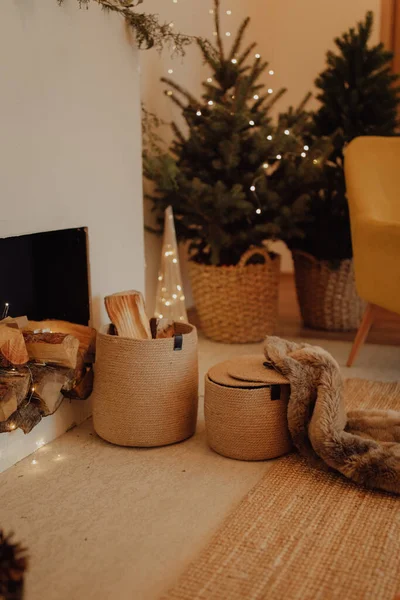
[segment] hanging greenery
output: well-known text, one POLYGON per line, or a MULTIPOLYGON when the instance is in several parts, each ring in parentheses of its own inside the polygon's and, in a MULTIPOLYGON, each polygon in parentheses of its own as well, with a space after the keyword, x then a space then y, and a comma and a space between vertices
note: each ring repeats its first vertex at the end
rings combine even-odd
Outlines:
MULTIPOLYGON (((169 49, 173 55, 184 55, 186 47, 195 39, 190 36, 174 32, 172 23, 160 23, 158 15, 139 12, 135 9, 145 0, 77 0, 80 7, 86 6, 87 9, 91 1, 99 4, 104 10, 117 13, 123 17, 135 34, 136 40, 139 48, 144 49, 156 48, 160 52, 165 46, 169 49)), ((65 0, 56 0, 61 7, 65 0)))

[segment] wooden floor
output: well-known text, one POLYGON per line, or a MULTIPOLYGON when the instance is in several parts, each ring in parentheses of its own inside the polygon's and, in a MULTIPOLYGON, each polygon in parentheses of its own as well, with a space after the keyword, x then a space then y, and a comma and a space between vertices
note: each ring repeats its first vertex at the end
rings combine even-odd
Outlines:
MULTIPOLYGON (((330 332, 305 328, 302 324, 296 294, 294 279, 293 274, 282 274, 281 281, 279 307, 279 326, 277 334, 285 338, 304 337, 322 339, 346 341, 353 341, 355 336, 355 332, 330 332)), ((387 345, 400 345, 400 316, 390 313, 384 309, 380 309, 378 317, 371 330, 367 339, 368 343, 387 345)), ((194 308, 189 311, 189 318, 192 323, 199 326, 198 320, 194 308)))

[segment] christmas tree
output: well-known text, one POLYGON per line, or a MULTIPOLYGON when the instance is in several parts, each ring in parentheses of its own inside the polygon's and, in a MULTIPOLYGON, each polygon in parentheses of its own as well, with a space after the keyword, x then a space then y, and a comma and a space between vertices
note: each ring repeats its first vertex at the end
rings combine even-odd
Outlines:
POLYGON ((305 149, 302 134, 309 117, 302 104, 298 109, 280 117, 275 125, 270 116, 272 107, 284 93, 283 89, 276 91, 260 82, 264 74, 273 81, 273 72, 257 51, 255 42, 241 48, 250 19, 244 20, 228 51, 224 47, 220 23, 220 1, 214 0, 215 44, 201 40, 197 42, 204 60, 213 73, 203 84, 204 92, 200 100, 168 77, 162 80, 169 86, 165 94, 181 109, 187 128, 187 135, 173 122, 174 139, 169 152, 144 152, 144 169, 146 177, 155 183, 155 194, 150 196, 158 215, 158 222, 161 227, 165 208, 171 204, 175 215, 178 240, 190 240, 189 251, 192 259, 205 264, 222 265, 235 265, 246 250, 253 245, 261 245, 265 239, 289 239, 302 234, 297 224, 303 221, 308 198, 306 194, 299 193, 297 183, 309 179, 308 173, 315 170, 313 150, 305 149), (280 160, 284 157, 294 157, 302 163, 292 170, 293 190, 282 197, 278 188, 280 160))
POLYGON ((314 139, 329 135, 332 145, 332 150, 328 160, 324 163, 320 172, 321 180, 312 194, 312 199, 309 224, 305 224, 305 236, 303 241, 294 245, 321 259, 338 261, 352 257, 351 233, 344 173, 345 147, 355 137, 366 135, 389 136, 394 134, 397 124, 397 110, 399 102, 399 88, 393 86, 399 76, 392 74, 390 63, 393 55, 384 49, 382 44, 370 46, 370 40, 373 24, 373 14, 368 12, 364 21, 335 40, 338 52, 327 52, 327 67, 319 76, 315 83, 319 91, 317 98, 322 104, 313 117, 310 133, 314 139))

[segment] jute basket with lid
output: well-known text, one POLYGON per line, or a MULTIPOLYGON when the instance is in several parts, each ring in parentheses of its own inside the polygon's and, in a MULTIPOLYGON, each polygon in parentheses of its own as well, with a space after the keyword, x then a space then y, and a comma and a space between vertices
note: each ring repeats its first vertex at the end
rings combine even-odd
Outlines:
POLYGON ((280 256, 269 252, 265 248, 255 247, 244 253, 237 266, 211 266, 189 261, 189 272, 195 304, 202 330, 206 336, 218 342, 233 343, 261 342, 266 336, 275 333, 278 316, 278 303, 280 268, 280 256), (255 264, 248 264, 249 260, 256 255, 263 257, 263 263, 255 264))
POLYGON ((236 358, 219 364, 210 369, 205 378, 205 416, 207 439, 211 448, 220 454, 230 458, 251 461, 270 459, 280 456, 290 451, 292 446, 287 421, 287 408, 290 392, 289 381, 276 371, 264 366, 264 355, 249 355, 236 358))
POLYGON ((312 328, 333 331, 349 331, 358 329, 367 304, 360 298, 356 289, 353 259, 342 260, 338 268, 334 270, 328 261, 321 261, 309 254, 301 251, 294 251, 293 256, 295 271, 295 277, 298 300, 304 325, 312 328))
POLYGON ((92 396, 94 428, 97 434, 104 439, 115 444, 127 446, 149 447, 166 445, 181 441, 195 434, 198 403, 198 367, 197 334, 196 328, 187 324, 175 323, 176 338, 145 340, 131 339, 110 335, 107 328, 98 333, 97 341, 94 390, 92 396))

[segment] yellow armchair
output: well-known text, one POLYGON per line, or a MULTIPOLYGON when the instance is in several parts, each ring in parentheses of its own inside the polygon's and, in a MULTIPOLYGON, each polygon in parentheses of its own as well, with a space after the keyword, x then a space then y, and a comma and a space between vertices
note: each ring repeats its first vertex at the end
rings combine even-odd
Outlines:
POLYGON ((382 307, 390 311, 400 314, 400 137, 360 137, 353 140, 348 146, 345 153, 345 175, 350 214, 356 283, 359 295, 369 303, 354 343, 348 362, 348 367, 352 364, 361 345, 365 341, 374 319, 376 306, 382 307))

